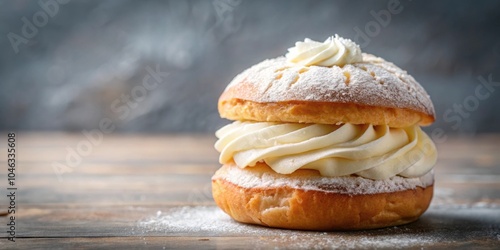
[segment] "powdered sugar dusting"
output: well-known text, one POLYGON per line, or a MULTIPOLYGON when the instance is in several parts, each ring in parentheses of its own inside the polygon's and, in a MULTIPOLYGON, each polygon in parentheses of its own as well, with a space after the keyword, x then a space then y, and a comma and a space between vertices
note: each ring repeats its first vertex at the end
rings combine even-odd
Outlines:
POLYGON ((395 108, 406 108, 429 114, 434 114, 434 108, 429 96, 419 83, 405 71, 391 63, 369 54, 363 54, 363 62, 346 65, 342 67, 336 66, 328 67, 295 65, 287 63, 284 57, 266 60, 248 69, 239 75, 229 84, 228 88, 244 83, 250 83, 258 93, 250 95, 243 93, 241 98, 257 102, 277 102, 294 100, 305 101, 315 101, 345 103, 354 103, 364 105, 379 106, 395 108))
POLYGON ((228 237, 250 237, 255 236, 259 237, 251 246, 265 248, 274 247, 278 249, 285 246, 294 248, 307 249, 339 248, 372 248, 419 247, 432 245, 443 240, 440 236, 436 236, 433 232, 417 234, 404 227, 393 227, 377 230, 345 232, 321 232, 277 229, 239 223, 233 220, 218 208, 214 206, 186 206, 168 209, 160 216, 154 216, 139 222, 139 229, 150 235, 180 236, 217 237, 221 236, 228 237))
POLYGON ((291 178, 289 177, 283 177, 278 174, 249 171, 235 167, 227 167, 223 166, 214 176, 213 179, 221 178, 244 188, 267 187, 284 187, 284 186, 306 190, 313 190, 346 194, 366 194, 385 193, 401 191, 411 189, 418 187, 426 187, 432 185, 434 173, 431 171, 425 175, 418 178, 407 178, 396 176, 386 180, 375 180, 359 177, 314 177, 304 176, 291 178))

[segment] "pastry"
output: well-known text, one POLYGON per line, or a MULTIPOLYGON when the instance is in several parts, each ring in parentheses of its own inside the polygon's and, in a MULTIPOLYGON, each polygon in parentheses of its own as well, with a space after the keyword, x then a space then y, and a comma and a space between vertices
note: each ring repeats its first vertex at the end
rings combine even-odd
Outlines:
POLYGON ((220 208, 234 219, 241 222, 281 228, 311 230, 351 230, 377 228, 404 224, 417 220, 429 206, 433 193, 433 170, 437 157, 435 145, 420 127, 428 125, 434 121, 435 113, 430 97, 419 83, 405 71, 379 57, 361 52, 360 47, 350 40, 335 36, 322 43, 307 39, 294 45, 285 56, 266 60, 251 67, 234 78, 221 95, 217 106, 222 117, 235 121, 215 132, 218 138, 215 147, 220 153, 221 167, 212 178, 212 189, 214 200, 220 208))

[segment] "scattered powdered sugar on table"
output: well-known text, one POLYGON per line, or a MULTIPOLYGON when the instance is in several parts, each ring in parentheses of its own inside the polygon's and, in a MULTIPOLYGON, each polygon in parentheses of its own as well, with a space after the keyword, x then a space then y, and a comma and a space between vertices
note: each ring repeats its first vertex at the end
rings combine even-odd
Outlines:
POLYGON ((318 237, 318 235, 304 235, 282 236, 275 238, 273 241, 277 243, 289 244, 297 248, 308 249, 340 248, 356 249, 363 248, 389 248, 393 249, 397 248, 420 247, 428 246, 438 241, 438 239, 428 236, 419 236, 415 237, 410 234, 383 236, 364 236, 354 235, 350 236, 345 234, 341 236, 331 235, 336 233, 322 233, 322 237, 318 237))
POLYGON ((148 232, 167 232, 172 234, 195 233, 203 233, 205 236, 236 235, 244 234, 249 235, 268 235, 273 232, 277 235, 274 230, 258 226, 244 224, 236 222, 230 218, 230 217, 217 207, 209 206, 200 206, 194 207, 186 206, 182 207, 174 208, 167 213, 158 212, 156 217, 153 217, 140 222, 139 225, 143 227, 148 232))
POLYGON ((410 232, 407 228, 395 227, 377 230, 342 232, 321 232, 275 229, 239 223, 233 220, 216 206, 185 206, 172 208, 167 211, 158 211, 156 215, 139 222, 139 227, 146 235, 183 236, 214 237, 221 236, 258 236, 255 247, 260 248, 267 248, 271 247, 278 248, 285 246, 305 249, 338 248, 383 248, 406 247, 419 247, 428 246, 442 240, 441 238, 431 235, 417 234, 410 232))

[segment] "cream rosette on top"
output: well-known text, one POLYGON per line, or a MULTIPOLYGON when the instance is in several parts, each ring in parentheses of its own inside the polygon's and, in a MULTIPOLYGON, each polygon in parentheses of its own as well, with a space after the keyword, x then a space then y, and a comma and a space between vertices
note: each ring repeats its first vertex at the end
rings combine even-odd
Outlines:
POLYGON ((330 67, 334 65, 341 66, 347 64, 357 63, 362 61, 362 55, 360 47, 355 43, 349 39, 345 39, 336 35, 326 39, 326 41, 322 43, 307 38, 302 42, 296 42, 295 47, 289 48, 286 57, 290 63, 308 66, 314 65, 330 67))

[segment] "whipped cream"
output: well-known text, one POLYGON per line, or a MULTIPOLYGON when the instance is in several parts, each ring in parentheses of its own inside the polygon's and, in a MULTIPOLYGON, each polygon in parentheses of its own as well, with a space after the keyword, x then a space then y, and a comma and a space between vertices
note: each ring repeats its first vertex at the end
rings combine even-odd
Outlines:
POLYGON ((233 161, 238 167, 242 168, 254 166, 258 162, 264 162, 276 172, 282 174, 289 174, 299 169, 311 169, 318 170, 322 176, 332 177, 354 175, 376 180, 386 179, 397 175, 409 178, 421 177, 432 169, 437 159, 437 154, 435 146, 431 139, 417 125, 406 128, 391 128, 385 125, 354 125, 349 123, 340 125, 256 122, 241 122, 237 121, 218 130, 215 135, 219 138, 214 147, 220 152, 220 163, 225 164, 233 161))
POLYGON ((345 39, 335 35, 334 37, 330 37, 323 43, 306 38, 303 42, 296 42, 295 47, 289 48, 286 57, 288 62, 305 66, 309 66, 313 65, 330 67, 335 65, 342 66, 346 64, 350 64, 362 61, 362 55, 360 47, 355 43, 349 39, 345 39))

